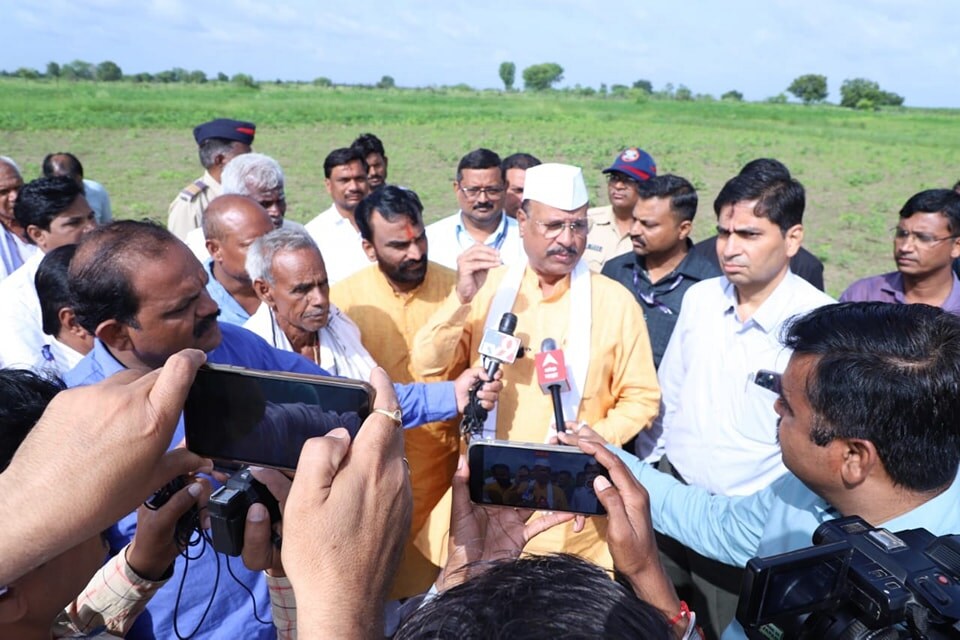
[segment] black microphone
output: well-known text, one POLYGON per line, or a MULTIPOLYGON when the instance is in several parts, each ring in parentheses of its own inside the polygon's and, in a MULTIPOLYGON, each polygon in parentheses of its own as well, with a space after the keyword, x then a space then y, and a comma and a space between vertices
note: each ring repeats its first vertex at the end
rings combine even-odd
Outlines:
POLYGON ((538 380, 542 390, 550 393, 552 401, 556 426, 558 433, 565 430, 565 422, 561 397, 561 392, 569 389, 563 351, 557 348, 556 342, 551 338, 545 338, 541 344, 541 352, 535 355, 535 363, 538 380))
MULTIPOLYGON (((483 361, 487 375, 492 379, 499 368, 502 364, 510 364, 515 361, 521 348, 521 339, 513 335, 516 328, 517 316, 509 312, 502 315, 498 330, 489 329, 485 331, 478 350, 483 357, 483 361)), ((481 434, 488 412, 480 405, 477 394, 484 383, 483 379, 478 381, 469 389, 469 402, 465 408, 461 425, 461 433, 470 436, 481 434)))

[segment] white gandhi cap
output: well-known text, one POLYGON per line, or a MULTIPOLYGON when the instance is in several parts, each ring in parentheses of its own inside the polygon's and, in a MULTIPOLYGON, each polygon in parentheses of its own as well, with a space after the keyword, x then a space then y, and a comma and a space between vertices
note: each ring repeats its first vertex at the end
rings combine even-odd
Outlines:
POLYGON ((532 167, 526 170, 523 196, 523 200, 534 200, 554 208, 566 211, 572 211, 580 208, 588 202, 587 192, 581 169, 575 166, 556 163, 547 163, 532 167))

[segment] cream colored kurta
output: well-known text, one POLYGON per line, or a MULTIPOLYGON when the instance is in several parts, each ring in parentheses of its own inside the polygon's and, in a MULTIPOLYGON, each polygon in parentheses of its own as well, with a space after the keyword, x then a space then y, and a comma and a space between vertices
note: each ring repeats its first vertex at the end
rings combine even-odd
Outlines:
MULTIPOLYGON (((591 355, 577 420, 588 423, 611 444, 621 445, 649 425, 658 413, 660 395, 648 337, 642 312, 629 292, 616 281, 591 273, 591 355)), ((544 442, 553 419, 552 399, 541 391, 536 378, 534 356, 544 338, 553 338, 562 349, 568 345, 567 325, 570 311, 569 276, 557 286, 551 297, 542 297, 536 273, 527 267, 513 309, 518 318, 516 333, 528 351, 513 364, 504 366, 504 389, 499 398, 497 439, 539 443, 544 442)), ((490 304, 508 268, 501 267, 491 271, 485 283, 470 304, 461 305, 455 291, 416 336, 411 357, 414 368, 425 375, 437 373, 451 364, 479 363, 478 350, 490 304)), ((604 519, 593 518, 583 533, 574 535, 570 523, 542 534, 528 545, 528 551, 541 553, 564 551, 582 555, 609 568, 612 562, 603 539, 604 519)), ((430 533, 430 545, 433 552, 445 551, 446 535, 435 530, 430 533)))

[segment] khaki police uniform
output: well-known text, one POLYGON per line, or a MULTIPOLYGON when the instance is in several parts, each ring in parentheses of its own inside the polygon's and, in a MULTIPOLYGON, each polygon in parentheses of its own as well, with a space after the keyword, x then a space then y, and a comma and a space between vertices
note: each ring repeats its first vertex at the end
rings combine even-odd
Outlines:
POLYGON ((587 209, 587 215, 592 221, 592 227, 587 239, 587 243, 583 258, 592 271, 600 273, 605 262, 633 250, 632 241, 629 234, 620 235, 613 210, 612 205, 587 209))
POLYGON ((176 236, 185 241, 187 234, 192 230, 200 227, 203 213, 210 201, 221 195, 222 191, 221 184, 205 171, 202 177, 191 183, 182 190, 169 206, 167 227, 176 236))

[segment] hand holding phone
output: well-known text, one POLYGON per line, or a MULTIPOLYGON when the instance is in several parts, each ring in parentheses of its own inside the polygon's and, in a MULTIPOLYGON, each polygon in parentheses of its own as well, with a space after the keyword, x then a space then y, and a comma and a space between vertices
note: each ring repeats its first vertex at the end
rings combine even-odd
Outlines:
MULTIPOLYGON (((448 559, 436 582, 437 590, 444 591, 485 570, 490 561, 518 557, 528 542, 541 533, 559 524, 573 520, 575 515, 567 513, 545 513, 533 519, 534 510, 512 508, 508 509, 494 508, 490 505, 477 504, 471 500, 470 480, 472 471, 466 459, 461 455, 452 483, 452 504, 450 533, 448 541, 448 559)), ((574 531, 580 531, 575 522, 574 531)))
POLYGON ((606 475, 606 470, 592 456, 572 447, 565 446, 497 441, 476 441, 468 449, 470 472, 470 499, 477 504, 593 515, 605 515, 605 511, 595 492, 594 481, 598 476, 606 475))
POLYGON ((335 428, 344 427, 353 438, 369 413, 374 400, 373 388, 366 382, 339 378, 280 372, 268 372, 221 365, 205 365, 199 369, 184 406, 184 423, 187 449, 226 465, 249 464, 276 469, 295 470, 303 443, 310 438, 324 435, 335 428))

